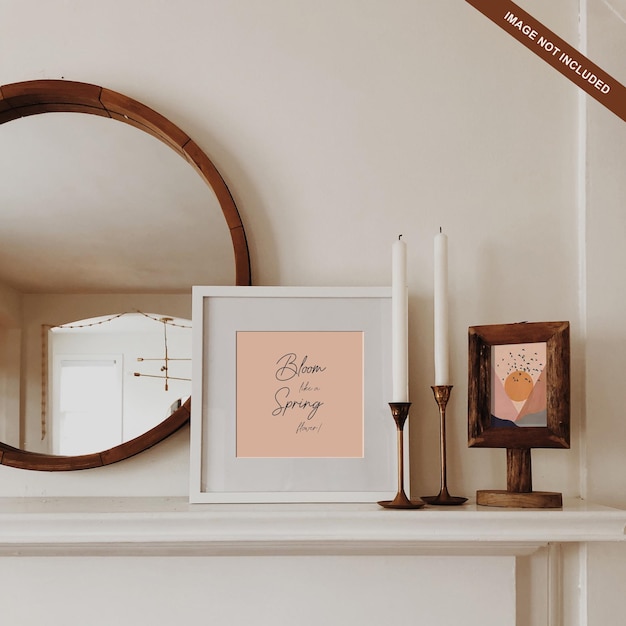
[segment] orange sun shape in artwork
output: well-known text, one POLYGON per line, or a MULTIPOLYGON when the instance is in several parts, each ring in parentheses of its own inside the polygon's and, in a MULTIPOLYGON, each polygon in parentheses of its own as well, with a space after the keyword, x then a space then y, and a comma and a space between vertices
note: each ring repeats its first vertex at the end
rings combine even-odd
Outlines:
POLYGON ((505 392, 511 400, 518 402, 526 400, 530 394, 533 388, 533 381, 531 377, 528 373, 520 371, 513 371, 506 379, 504 385, 505 392))

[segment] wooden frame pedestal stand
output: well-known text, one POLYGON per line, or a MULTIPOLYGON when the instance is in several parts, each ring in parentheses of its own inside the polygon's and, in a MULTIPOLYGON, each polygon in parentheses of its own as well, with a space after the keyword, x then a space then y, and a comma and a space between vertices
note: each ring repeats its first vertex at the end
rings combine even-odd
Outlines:
POLYGON ((507 449, 507 490, 479 490, 475 493, 477 505, 500 507, 523 508, 562 508, 562 494, 557 492, 532 491, 531 448, 522 448, 520 449, 507 449))

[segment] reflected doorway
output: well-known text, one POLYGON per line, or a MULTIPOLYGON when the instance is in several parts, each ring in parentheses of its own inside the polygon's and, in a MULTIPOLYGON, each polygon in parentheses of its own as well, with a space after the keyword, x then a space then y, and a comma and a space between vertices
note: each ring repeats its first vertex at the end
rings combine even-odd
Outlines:
POLYGON ((120 445, 124 440, 123 395, 123 355, 85 355, 80 357, 71 355, 55 355, 54 372, 52 391, 52 449, 54 454, 63 455, 77 455, 95 452, 120 445))
POLYGON ((152 429, 168 417, 189 398, 191 391, 191 320, 135 311, 108 316, 85 319, 54 327, 44 326, 43 361, 49 365, 42 370, 41 424, 42 446, 48 454, 74 456, 97 453, 130 441, 152 429))

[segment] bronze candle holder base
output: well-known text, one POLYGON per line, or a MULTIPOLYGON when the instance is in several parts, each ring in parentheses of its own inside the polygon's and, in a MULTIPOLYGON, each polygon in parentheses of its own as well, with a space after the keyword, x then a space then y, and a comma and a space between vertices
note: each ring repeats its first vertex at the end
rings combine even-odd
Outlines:
POLYGON ((441 469, 441 486, 439 494, 432 496, 422 496, 422 500, 431 505, 448 506, 457 506, 466 502, 468 498, 450 495, 447 486, 446 440, 446 425, 445 427, 446 407, 450 396, 452 385, 438 385, 431 387, 439 409, 440 417, 440 447, 441 469))
POLYGON ((389 404, 396 426, 397 434, 398 456, 398 492, 393 500, 383 501, 377 502, 381 507, 389 509, 420 509, 426 504, 422 501, 413 501, 408 498, 404 489, 404 443, 403 436, 404 426, 409 413, 411 402, 394 402, 389 404))

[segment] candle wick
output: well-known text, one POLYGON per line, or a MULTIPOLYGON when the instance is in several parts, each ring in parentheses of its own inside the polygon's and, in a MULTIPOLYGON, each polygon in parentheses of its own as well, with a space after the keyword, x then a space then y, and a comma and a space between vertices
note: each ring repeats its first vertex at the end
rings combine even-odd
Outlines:
POLYGON ((398 237, 398 238, 400 241, 403 235, 401 233, 398 237))
POLYGON ((440 225, 440 233, 442 233, 442 228, 440 225))

